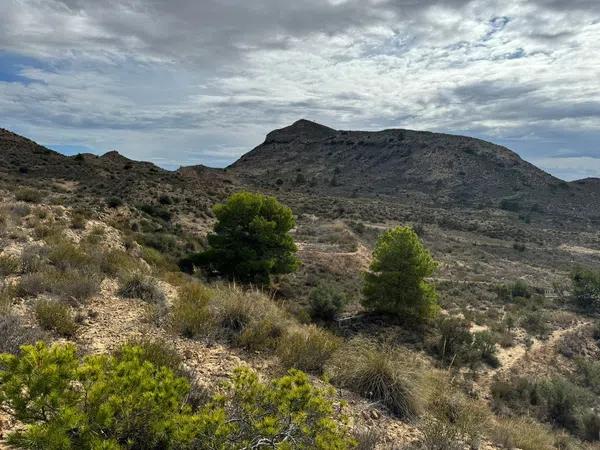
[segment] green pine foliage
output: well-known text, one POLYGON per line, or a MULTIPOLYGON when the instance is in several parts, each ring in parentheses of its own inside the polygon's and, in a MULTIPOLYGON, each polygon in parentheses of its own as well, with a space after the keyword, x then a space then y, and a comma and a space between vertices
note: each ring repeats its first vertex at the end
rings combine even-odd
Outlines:
POLYGON ((365 274, 365 280, 363 288, 363 306, 370 310, 394 315, 414 317, 422 319, 434 316, 439 308, 435 288, 424 279, 431 276, 437 265, 412 228, 408 227, 398 227, 386 231, 378 240, 373 255, 370 271, 365 274))
POLYGON ((350 448, 354 442, 349 436, 347 418, 332 406, 329 391, 314 387, 306 374, 295 370, 270 382, 262 382, 254 372, 246 368, 237 369, 230 382, 223 386, 222 393, 194 411, 186 401, 190 393, 190 384, 166 366, 155 366, 142 347, 125 345, 116 355, 92 355, 80 360, 72 344, 40 344, 22 346, 19 356, 8 354, 0 355, 0 407, 26 426, 8 435, 8 442, 17 448, 30 449, 65 450, 176 449, 220 450, 264 447, 283 449, 316 449, 329 450, 350 448))
POLYGON ((214 206, 214 213, 218 221, 214 228, 214 232, 208 236, 209 250, 192 258, 193 262, 238 280, 268 283, 270 275, 293 272, 299 263, 294 254, 297 249, 289 232, 296 224, 291 210, 277 201, 274 197, 247 192, 240 192, 230 196, 226 203, 214 206))

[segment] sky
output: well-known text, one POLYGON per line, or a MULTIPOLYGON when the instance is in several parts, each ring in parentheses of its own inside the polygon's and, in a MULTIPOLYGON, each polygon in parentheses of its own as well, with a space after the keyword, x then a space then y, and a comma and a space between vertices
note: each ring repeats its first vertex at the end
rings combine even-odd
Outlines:
POLYGON ((0 125, 63 153, 118 151, 131 158, 150 161, 169 169, 198 163, 221 168, 262 142, 267 133, 304 117, 337 129, 375 130, 389 128, 404 128, 470 135, 507 146, 532 163, 565 180, 600 176, 600 5, 597 0, 251 0, 0 0, 0 125))

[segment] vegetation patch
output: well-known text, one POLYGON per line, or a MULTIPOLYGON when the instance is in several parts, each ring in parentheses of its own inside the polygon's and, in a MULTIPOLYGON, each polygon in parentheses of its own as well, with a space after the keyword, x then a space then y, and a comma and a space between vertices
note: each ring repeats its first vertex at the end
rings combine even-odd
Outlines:
POLYGON ((396 416, 405 419, 413 419, 419 416, 423 410, 423 402, 422 381, 423 369, 420 363, 412 356, 396 347, 388 346, 380 346, 368 340, 357 338, 350 341, 334 354, 327 366, 326 373, 330 376, 333 383, 337 386, 351 390, 369 399, 379 402, 396 416))

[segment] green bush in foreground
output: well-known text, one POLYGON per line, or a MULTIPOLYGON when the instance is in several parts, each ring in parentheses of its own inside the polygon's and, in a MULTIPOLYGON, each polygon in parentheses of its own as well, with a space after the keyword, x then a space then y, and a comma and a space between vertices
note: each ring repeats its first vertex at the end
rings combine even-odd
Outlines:
POLYGON ((73 449, 89 450, 148 449, 200 449, 218 450, 266 447, 284 449, 349 449, 354 442, 349 438, 345 417, 335 412, 328 398, 329 392, 313 387, 305 373, 294 371, 269 383, 263 383, 250 369, 238 368, 223 392, 194 413, 186 401, 190 388, 186 380, 175 375, 170 369, 153 365, 140 347, 128 346, 121 348, 117 356, 96 355, 78 359, 75 346, 39 343, 34 346, 23 346, 20 355, 0 354, 0 407, 25 425, 24 429, 9 434, 7 442, 19 448, 56 450, 73 449))
POLYGON ((365 281, 363 289, 364 298, 362 304, 368 309, 380 312, 402 316, 425 318, 434 316, 438 310, 437 295, 433 286, 425 281, 425 278, 431 276, 437 265, 414 231, 409 227, 398 227, 387 231, 379 238, 374 251, 370 271, 365 274, 365 281))

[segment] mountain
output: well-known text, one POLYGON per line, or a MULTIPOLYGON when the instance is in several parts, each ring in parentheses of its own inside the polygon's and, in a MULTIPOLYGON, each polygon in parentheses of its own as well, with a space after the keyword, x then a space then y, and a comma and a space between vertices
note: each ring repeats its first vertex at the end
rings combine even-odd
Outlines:
POLYGON ((101 156, 90 154, 81 154, 73 156, 66 156, 44 147, 24 137, 0 128, 0 184, 10 188, 16 186, 31 186, 48 190, 65 189, 84 198, 99 198, 118 197, 133 203, 155 202, 159 196, 164 194, 181 197, 184 192, 187 196, 186 203, 191 207, 201 205, 205 209, 211 202, 210 197, 223 198, 222 190, 231 184, 222 170, 196 167, 183 169, 174 172, 163 169, 149 162, 140 162, 129 159, 115 151, 110 151, 101 156))
POLYGON ((494 206, 517 211, 538 211, 600 217, 600 183, 590 180, 568 183, 556 178, 522 159, 514 151, 476 138, 437 133, 399 129, 389 129, 377 132, 336 130, 307 120, 300 120, 289 126, 269 133, 264 142, 229 167, 230 171, 252 185, 339 196, 414 198, 422 202, 440 205, 458 205, 471 207, 494 206))

